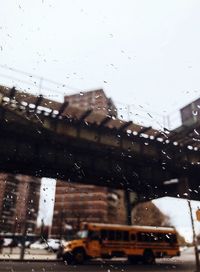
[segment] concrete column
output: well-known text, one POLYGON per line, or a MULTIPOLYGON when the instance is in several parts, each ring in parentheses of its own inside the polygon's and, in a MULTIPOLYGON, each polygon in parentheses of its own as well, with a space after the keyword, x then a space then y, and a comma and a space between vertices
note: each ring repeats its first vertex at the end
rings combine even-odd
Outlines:
POLYGON ((125 202, 126 212, 127 219, 126 221, 127 225, 132 225, 132 220, 131 216, 132 212, 132 207, 130 195, 130 190, 129 192, 126 188, 125 190, 125 195, 124 193, 125 198, 125 202))

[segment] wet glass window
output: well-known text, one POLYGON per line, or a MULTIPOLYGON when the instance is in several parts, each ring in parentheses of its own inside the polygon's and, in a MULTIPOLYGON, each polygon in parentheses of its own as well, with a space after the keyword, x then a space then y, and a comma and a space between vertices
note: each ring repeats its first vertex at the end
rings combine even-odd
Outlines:
POLYGON ((156 0, 66 1, 40 0, 36 1, 16 0, 3 1, 0 10, 0 262, 0 271, 51 271, 77 270, 110 272, 146 271, 148 267, 137 268, 133 263, 137 260, 147 262, 159 256, 157 270, 180 271, 175 261, 191 264, 190 271, 194 271, 194 258, 200 256, 200 51, 200 0, 156 0), (86 268, 66 268, 85 258, 86 268), (125 260, 115 265, 111 266, 119 256, 125 260), (15 260, 28 261, 15 264, 15 260), (42 266, 45 260, 49 267, 42 266), (164 257, 177 257, 171 260, 164 257), (92 257, 99 259, 93 262, 92 257))

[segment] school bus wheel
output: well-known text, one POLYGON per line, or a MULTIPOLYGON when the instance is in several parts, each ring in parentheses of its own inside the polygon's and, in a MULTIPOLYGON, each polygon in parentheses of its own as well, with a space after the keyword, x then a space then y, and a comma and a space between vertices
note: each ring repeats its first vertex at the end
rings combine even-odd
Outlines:
POLYGON ((71 265, 73 261, 73 257, 72 254, 68 252, 68 253, 63 254, 62 258, 63 256, 63 261, 70 265, 70 263, 71 265))
POLYGON ((132 264, 138 264, 139 258, 139 257, 133 255, 129 255, 128 257, 128 261, 132 264))
POLYGON ((146 264, 150 264, 148 265, 152 264, 155 264, 155 257, 153 251, 151 249, 147 249, 144 251, 143 258, 143 263, 146 264))
POLYGON ((86 255, 84 249, 80 248, 79 249, 75 249, 73 252, 73 259, 76 264, 83 264, 86 258, 86 255))

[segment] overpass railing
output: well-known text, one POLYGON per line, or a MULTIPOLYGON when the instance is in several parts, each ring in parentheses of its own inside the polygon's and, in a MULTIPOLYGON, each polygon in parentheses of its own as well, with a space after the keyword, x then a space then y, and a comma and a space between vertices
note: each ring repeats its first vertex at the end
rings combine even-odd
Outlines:
MULTIPOLYGON (((74 87, 67 84, 60 83, 53 80, 47 79, 38 75, 29 73, 4 65, 0 65, 0 85, 3 85, 7 87, 11 87, 15 86, 19 90, 28 92, 33 94, 37 96, 41 94, 46 98, 61 102, 63 102, 64 95, 70 95, 70 93, 81 93, 83 90, 74 87)), ((113 100, 117 108, 119 118, 125 121, 132 121, 136 124, 147 126, 151 126, 159 130, 164 130, 165 128, 169 130, 173 130, 181 125, 181 119, 179 109, 167 115, 163 115, 149 109, 142 105, 130 104, 126 104, 113 100)))

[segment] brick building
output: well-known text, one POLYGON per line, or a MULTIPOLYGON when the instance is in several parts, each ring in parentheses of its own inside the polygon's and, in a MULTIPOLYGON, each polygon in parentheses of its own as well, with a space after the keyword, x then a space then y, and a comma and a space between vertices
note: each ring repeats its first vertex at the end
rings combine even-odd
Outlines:
POLYGON ((112 190, 105 187, 99 187, 91 185, 72 184, 68 182, 61 181, 57 181, 56 190, 53 221, 51 232, 51 236, 56 236, 65 235, 68 225, 72 226, 75 229, 79 227, 80 222, 86 221, 89 222, 113 223, 126 224, 126 218, 124 206, 124 200, 122 191, 118 190, 112 190))
POLYGON ((34 234, 36 227, 36 223, 38 212, 39 207, 40 187, 41 182, 38 178, 21 175, 14 175, 2 173, 0 176, 0 232, 22 233, 26 224, 26 230, 34 234))
MULTIPOLYGON (((114 190, 103 187, 89 185, 73 184, 66 182, 58 181, 56 186, 55 201, 53 221, 51 233, 52 236, 59 236, 65 233, 67 225, 71 225, 76 229, 81 221, 112 223, 117 223, 126 224, 126 214, 124 206, 124 193, 119 190, 114 190)), ((106 115, 117 116, 117 110, 112 100, 106 96, 102 89, 67 96, 63 99, 69 103, 69 104, 74 106, 92 110, 106 115)))
POLYGON ((92 109, 94 111, 99 113, 108 114, 112 116, 117 117, 117 109, 112 100, 112 99, 107 97, 102 89, 98 89, 100 90, 95 90, 86 92, 82 92, 64 97, 64 101, 66 101, 71 105, 88 109, 92 109))

